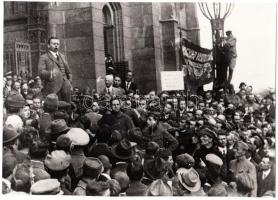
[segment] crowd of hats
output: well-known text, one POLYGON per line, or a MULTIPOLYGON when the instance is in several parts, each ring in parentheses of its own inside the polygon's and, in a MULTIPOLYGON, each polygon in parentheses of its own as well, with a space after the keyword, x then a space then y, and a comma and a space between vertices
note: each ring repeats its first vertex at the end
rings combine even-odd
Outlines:
MULTIPOLYGON (((210 91, 190 97, 183 93, 175 92, 171 94, 164 92, 158 96, 152 96, 148 94, 137 97, 135 95, 120 97, 124 101, 131 101, 131 109, 135 109, 137 114, 142 112, 138 106, 138 101, 146 100, 145 116, 154 116, 155 120, 179 142, 179 146, 173 151, 155 141, 150 141, 142 145, 143 136, 142 131, 146 126, 146 119, 139 115, 140 120, 144 120, 144 126, 139 126, 129 130, 126 136, 118 130, 112 130, 108 125, 95 128, 91 127, 92 122, 80 111, 74 102, 70 103, 59 101, 57 94, 50 94, 43 99, 42 113, 46 116, 43 120, 51 122, 41 135, 41 127, 27 123, 20 114, 22 108, 30 103, 30 99, 19 93, 11 91, 4 99, 3 146, 3 173, 2 190, 4 194, 16 193, 38 195, 55 195, 76 194, 80 188, 87 196, 131 196, 135 195, 160 196, 179 196, 183 195, 200 196, 229 196, 229 190, 222 183, 205 191, 206 183, 201 170, 196 168, 199 164, 195 153, 203 146, 202 140, 206 137, 218 148, 218 136, 225 136, 234 146, 250 154, 258 166, 264 156, 275 161, 275 117, 272 113, 275 108, 275 95, 272 90, 263 98, 256 96, 255 101, 249 101, 248 96, 254 95, 241 83, 239 93, 234 94, 230 92, 223 95, 224 91, 210 91), (186 101, 186 106, 184 114, 177 116, 180 101, 186 101), (172 108, 170 115, 174 117, 164 120, 164 116, 169 115, 163 109, 168 103, 172 108), (185 137, 190 137, 190 144, 182 145, 185 137), (250 93, 245 97, 241 94, 243 90, 250 93), (23 146, 23 141, 33 140, 27 145, 23 146), (188 149, 190 145, 195 148, 191 153, 188 149), (209 92, 212 98, 207 98, 209 92), (95 137, 98 132, 99 138, 95 137)), ((222 169, 226 162, 220 156, 210 152, 205 155, 202 161, 207 165, 203 168, 207 170, 211 167, 222 169)), ((237 176, 237 187, 244 187, 252 189, 253 184, 248 175, 242 173, 237 176)), ((9 74, 5 77, 5 81, 9 81, 13 77, 9 74)), ((271 195, 276 194, 269 191, 265 195, 271 195)), ((123 112, 128 106, 123 104, 123 112)), ((89 109, 85 112, 96 112, 89 109)), ((34 120, 42 120, 40 116, 34 120)), ((92 97, 97 102, 98 98, 92 97)), ((111 111, 107 108, 104 112, 111 111)))

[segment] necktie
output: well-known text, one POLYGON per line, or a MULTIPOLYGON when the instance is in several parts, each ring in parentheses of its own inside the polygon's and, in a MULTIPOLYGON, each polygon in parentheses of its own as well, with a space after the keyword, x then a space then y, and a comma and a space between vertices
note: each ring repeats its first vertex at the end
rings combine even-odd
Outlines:
POLYGON ((127 82, 127 90, 129 90, 130 84, 130 82, 127 82))
POLYGON ((107 88, 107 93, 110 94, 110 90, 111 89, 107 88))
POLYGON ((264 172, 263 175, 262 179, 264 180, 266 178, 266 174, 264 172))
POLYGON ((56 58, 59 62, 59 56, 57 52, 56 57, 56 58))

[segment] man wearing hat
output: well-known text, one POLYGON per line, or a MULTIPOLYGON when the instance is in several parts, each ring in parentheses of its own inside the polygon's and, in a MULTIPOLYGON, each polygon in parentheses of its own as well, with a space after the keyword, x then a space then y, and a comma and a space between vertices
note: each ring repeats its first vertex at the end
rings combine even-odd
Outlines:
POLYGON ((19 133, 13 126, 9 125, 5 125, 3 128, 3 156, 10 153, 14 155, 16 157, 17 163, 22 163, 24 160, 29 159, 27 155, 19 151, 18 150, 18 138, 20 135, 19 133))
POLYGON ((50 174, 51 178, 53 178, 58 179, 58 180, 61 184, 61 188, 63 191, 65 195, 71 195, 71 179, 69 175, 68 174, 70 165, 71 157, 70 155, 61 150, 56 150, 47 155, 44 162, 46 170, 50 174))
POLYGON ((50 146, 50 150, 53 150, 57 139, 59 136, 64 134, 68 132, 69 130, 69 128, 66 123, 64 119, 58 119, 53 121, 52 120, 50 128, 46 130, 46 137, 50 139, 49 141, 51 142, 52 146, 50 146))
POLYGON ((41 180, 35 183, 31 186, 31 190, 30 191, 32 195, 63 195, 63 191, 61 190, 61 186, 60 182, 56 179, 49 179, 51 178, 47 179, 41 180))
POLYGON ((206 159, 207 167, 206 165, 207 170, 206 177, 206 185, 210 186, 209 191, 208 189, 208 194, 215 194, 215 196, 227 196, 227 192, 225 189, 226 186, 227 188, 227 183, 222 181, 221 173, 221 169, 223 165, 223 162, 221 158, 215 154, 208 154, 206 155, 206 159), (222 190, 222 192, 219 192, 219 190, 222 190))
POLYGON ((58 96, 55 94, 53 93, 46 96, 43 107, 44 112, 42 114, 39 120, 39 127, 40 139, 44 141, 48 141, 49 143, 50 138, 47 136, 46 131, 51 125, 51 123, 54 119, 54 113, 57 111, 58 107, 58 101, 59 103, 58 96))
POLYGON ((233 36, 232 31, 226 31, 226 37, 223 42, 224 46, 225 50, 226 48, 228 61, 229 72, 228 81, 227 79, 228 84, 230 84, 232 79, 233 73, 234 67, 235 69, 237 53, 236 48, 236 43, 237 41, 235 37, 233 36))
POLYGON ((42 90, 43 95, 46 96, 51 93, 56 93, 59 97, 59 99, 67 102, 71 102, 71 91, 72 75, 67 61, 64 55, 59 52, 60 40, 56 37, 50 37, 48 41, 48 47, 49 51, 45 54, 41 55, 38 66, 40 76, 43 82, 44 82, 44 86, 42 90))
POLYGON ((249 148, 249 147, 245 142, 239 141, 238 141, 234 149, 235 151, 235 159, 230 162, 230 171, 234 177, 238 175, 238 174, 242 172, 249 173, 251 176, 254 182, 254 188, 251 193, 252 198, 257 196, 257 174, 255 166, 247 159, 246 158, 246 154, 249 148))
POLYGON ((97 181, 101 173, 103 172, 104 168, 102 162, 98 159, 93 157, 89 157, 85 159, 83 167, 83 174, 82 179, 78 182, 77 186, 74 190, 73 194, 75 195, 86 196, 86 191, 88 183, 92 181, 97 181))
POLYGON ((89 136, 87 132, 80 128, 71 128, 67 133, 66 135, 72 142, 73 147, 71 151, 71 162, 73 169, 73 171, 70 171, 70 175, 72 180, 72 187, 75 188, 79 180, 81 179, 82 175, 84 161, 86 160, 86 157, 84 153, 84 148, 88 145, 90 138, 89 140, 89 136))
POLYGON ((261 162, 259 165, 260 170, 259 170, 257 178, 258 184, 258 190, 257 195, 258 197, 262 197, 267 191, 275 191, 275 165, 271 159, 269 157, 265 156, 266 157, 263 157, 261 162))

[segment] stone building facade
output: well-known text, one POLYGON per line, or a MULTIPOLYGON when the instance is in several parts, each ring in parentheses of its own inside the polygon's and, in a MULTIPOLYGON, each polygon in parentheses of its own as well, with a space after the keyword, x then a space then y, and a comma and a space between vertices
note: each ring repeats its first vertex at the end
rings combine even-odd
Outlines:
MULTIPOLYGON (((199 28, 197 14, 197 4, 188 2, 170 3, 146 2, 142 3, 136 2, 112 2, 114 3, 105 2, 4 2, 4 49, 5 53, 4 64, 4 70, 15 70, 19 72, 21 66, 25 64, 30 65, 30 70, 34 77, 38 72, 37 67, 39 55, 46 52, 47 44, 47 38, 51 36, 56 36, 60 38, 61 42, 61 50, 66 56, 73 73, 73 85, 83 88, 87 85, 98 90, 102 87, 102 79, 105 75, 105 55, 110 55, 113 57, 115 64, 124 70, 129 69, 134 72, 134 78, 141 92, 147 92, 152 89, 159 91, 161 90, 160 78, 160 71, 170 71, 177 70, 180 64, 179 49, 179 42, 180 37, 186 38, 199 45, 199 28), (30 56, 18 64, 17 54, 11 57, 16 42, 22 42, 30 48, 30 56)), ((15 51, 21 51, 20 47, 15 51)))

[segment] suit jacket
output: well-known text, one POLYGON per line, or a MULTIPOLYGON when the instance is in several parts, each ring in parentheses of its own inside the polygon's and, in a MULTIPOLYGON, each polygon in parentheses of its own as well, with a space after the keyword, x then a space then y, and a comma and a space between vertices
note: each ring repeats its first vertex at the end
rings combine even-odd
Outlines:
MULTIPOLYGON (((121 90, 118 88, 112 87, 112 92, 111 90, 110 95, 115 96, 122 96, 123 95, 121 90)), ((101 91, 101 95, 108 94, 107 92, 107 88, 106 87, 101 91)))
POLYGON ((131 81, 129 88, 126 87, 126 82, 123 82, 123 89, 127 92, 129 90, 133 90, 135 94, 137 87, 135 83, 131 81))
POLYGON ((263 172, 261 171, 258 172, 257 180, 258 184, 258 188, 257 195, 259 197, 263 196, 265 193, 266 192, 270 190, 273 191, 275 191, 275 175, 276 177, 275 171, 275 167, 272 167, 271 171, 270 172, 267 177, 263 180, 262 177, 263 172))
POLYGON ((217 151, 217 155, 222 159, 223 163, 222 167, 221 168, 221 172, 222 180, 223 180, 228 183, 232 181, 229 176, 228 171, 230 168, 230 161, 236 158, 234 156, 234 151, 230 149, 227 148, 227 150, 226 154, 223 154, 218 148, 217 151))
POLYGON ((58 93, 61 89, 63 85, 64 79, 68 79, 71 83, 72 79, 72 76, 71 71, 67 62, 64 55, 59 52, 59 57, 61 61, 60 62, 50 53, 52 52, 48 52, 45 54, 41 55, 38 66, 39 72, 39 74, 41 78, 44 83, 44 87, 42 92, 46 95, 52 93, 58 93), (66 77, 64 77, 60 69, 60 65, 64 65, 66 77))

